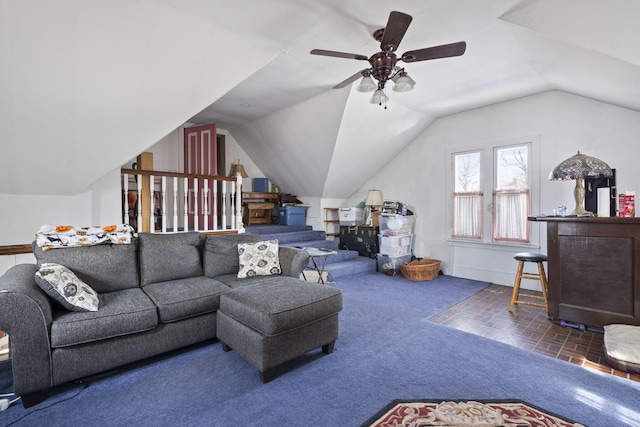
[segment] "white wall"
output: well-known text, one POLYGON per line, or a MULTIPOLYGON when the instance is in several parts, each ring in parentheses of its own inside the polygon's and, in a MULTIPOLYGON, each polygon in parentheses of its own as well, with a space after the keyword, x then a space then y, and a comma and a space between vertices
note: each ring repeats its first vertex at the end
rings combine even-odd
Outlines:
MULTIPOLYGON (((450 241, 451 220, 445 213, 449 200, 446 193, 445 177, 450 161, 445 154, 447 147, 458 147, 537 134, 540 141, 540 206, 532 206, 532 214, 551 213, 553 208, 562 205, 574 208, 573 190, 575 182, 553 182, 548 180, 548 172, 563 160, 573 155, 578 151, 601 159, 617 170, 618 190, 639 190, 640 174, 636 163, 640 150, 637 142, 640 138, 640 113, 561 92, 547 92, 438 119, 404 151, 391 161, 350 199, 351 204, 361 200, 367 189, 377 188, 382 190, 384 198, 406 202, 415 213, 414 232, 414 250, 417 256, 437 258, 443 260, 443 269, 447 274, 511 286, 517 266, 512 254, 526 249, 546 252, 546 225, 536 223, 532 224, 533 241, 540 241, 540 247, 530 247, 473 243, 455 244, 450 241)), ((538 289, 532 281, 522 286, 538 289)))
MULTIPOLYGON (((0 236, 0 245, 15 245, 31 243, 36 233, 43 224, 75 225, 80 224, 91 224, 91 193, 86 192, 75 196, 55 196, 51 195, 29 196, 0 194, 0 223, 4 225, 0 236)), ((14 256, 0 256, 0 275, 12 266, 21 263, 33 262, 33 256, 29 254, 14 256)))

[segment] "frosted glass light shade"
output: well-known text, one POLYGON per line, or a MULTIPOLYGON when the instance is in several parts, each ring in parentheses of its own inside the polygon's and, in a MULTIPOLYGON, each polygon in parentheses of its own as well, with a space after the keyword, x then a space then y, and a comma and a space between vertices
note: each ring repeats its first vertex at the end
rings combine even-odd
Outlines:
POLYGON ((376 90, 377 86, 373 80, 369 75, 365 76, 364 76, 359 84, 356 89, 359 92, 372 92, 376 90))
POLYGON ((392 88, 393 91, 398 92, 408 92, 414 89, 414 85, 411 79, 405 74, 398 78, 395 84, 392 88))
POLYGON ((389 99, 386 95, 381 89, 377 89, 374 93, 372 97, 369 102, 372 104, 377 104, 381 105, 382 103, 386 103, 389 99))

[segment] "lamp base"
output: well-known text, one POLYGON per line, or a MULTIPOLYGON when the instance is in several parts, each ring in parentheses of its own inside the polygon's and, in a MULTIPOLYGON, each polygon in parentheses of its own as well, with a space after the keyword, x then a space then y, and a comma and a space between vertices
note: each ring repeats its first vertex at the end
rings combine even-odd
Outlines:
POLYGON ((579 215, 584 214, 588 212, 584 207, 585 191, 584 184, 584 180, 581 176, 576 179, 576 185, 574 189, 574 197, 576 206, 573 212, 571 212, 571 215, 579 215))

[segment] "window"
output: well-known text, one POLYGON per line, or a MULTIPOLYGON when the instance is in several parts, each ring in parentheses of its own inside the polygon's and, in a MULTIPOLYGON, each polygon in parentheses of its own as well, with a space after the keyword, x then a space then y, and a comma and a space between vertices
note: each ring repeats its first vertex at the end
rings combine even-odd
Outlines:
POLYGON ((533 141, 526 141, 497 144, 486 144, 470 149, 450 152, 452 164, 451 189, 452 193, 452 238, 495 242, 530 243, 530 224, 527 218, 531 211, 532 153, 533 141), (491 215, 483 216, 485 203, 486 209, 491 215), (485 198, 485 194, 490 194, 492 199, 485 198))
POLYGON ((493 240, 498 241, 506 241, 529 242, 529 222, 527 218, 529 212, 528 145, 495 149, 495 186, 493 192, 492 210, 493 214, 493 240))
POLYGON ((482 239, 482 216, 483 194, 480 187, 481 181, 481 152, 469 152, 469 153, 454 154, 454 173, 455 187, 453 197, 454 208, 453 233, 453 237, 463 238, 482 239))

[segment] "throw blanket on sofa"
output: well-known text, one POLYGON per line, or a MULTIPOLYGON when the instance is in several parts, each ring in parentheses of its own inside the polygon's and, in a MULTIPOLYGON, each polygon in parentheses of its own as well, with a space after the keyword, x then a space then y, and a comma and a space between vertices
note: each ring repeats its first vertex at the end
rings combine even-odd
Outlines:
POLYGON ((36 242, 38 246, 45 250, 68 247, 87 246, 109 243, 118 244, 130 244, 132 238, 135 234, 135 230, 129 225, 125 224, 115 225, 111 225, 100 227, 75 227, 67 225, 58 225, 44 224, 35 235, 36 242))

